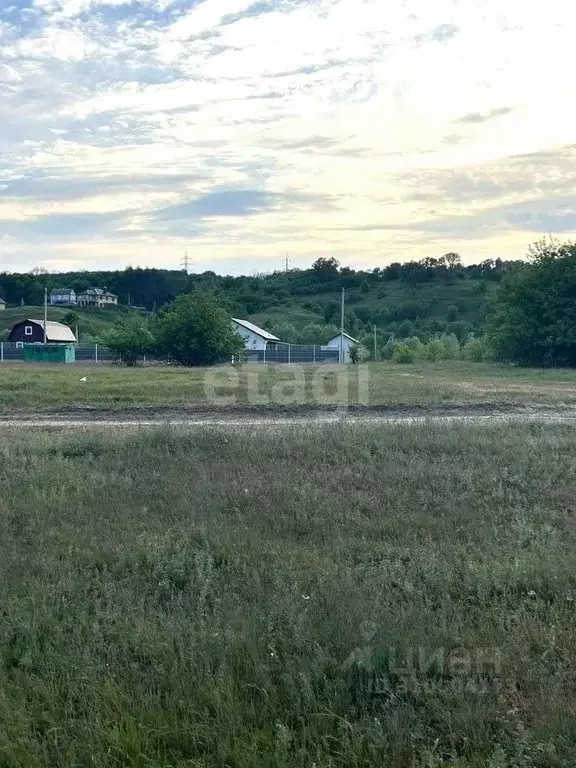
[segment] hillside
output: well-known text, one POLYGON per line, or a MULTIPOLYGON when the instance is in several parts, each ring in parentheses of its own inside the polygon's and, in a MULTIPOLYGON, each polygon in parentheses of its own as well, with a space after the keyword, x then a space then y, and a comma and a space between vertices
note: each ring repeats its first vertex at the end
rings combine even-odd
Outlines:
MULTIPOLYGON (((63 322, 70 325, 73 329, 78 328, 80 341, 97 340, 100 335, 113 324, 123 310, 115 309, 48 307, 48 321, 63 322), (76 322, 70 322, 72 316, 76 316, 76 322)), ((4 337, 14 324, 28 318, 42 320, 44 316, 44 306, 33 305, 8 308, 0 313, 0 337, 4 337)))
MULTIPOLYGON (((318 259, 310 269, 281 272, 252 276, 223 276, 210 272, 188 275, 183 271, 131 268, 116 272, 44 274, 0 274, 0 293, 11 305, 26 304, 40 305, 45 288, 68 286, 80 291, 89 285, 105 286, 118 295, 121 304, 135 304, 153 311, 168 305, 180 294, 198 289, 215 291, 232 315, 247 318, 293 343, 321 343, 340 322, 340 300, 342 288, 346 290, 346 330, 359 338, 368 337, 377 326, 379 342, 383 344, 392 333, 399 339, 416 335, 424 340, 438 333, 453 333, 461 340, 471 333, 479 334, 483 332, 491 298, 505 272, 519 267, 520 262, 487 261, 477 265, 462 265, 457 254, 448 254, 438 259, 427 259, 363 271, 341 267, 333 258, 318 259)), ((81 335, 97 336, 117 315, 118 310, 91 310, 76 310, 81 318, 79 324, 81 335)), ((0 315, 0 329, 23 317, 22 308, 0 315)), ((61 319, 67 310, 51 309, 51 319, 61 319)), ((24 315, 41 312, 41 307, 25 309, 24 315)))

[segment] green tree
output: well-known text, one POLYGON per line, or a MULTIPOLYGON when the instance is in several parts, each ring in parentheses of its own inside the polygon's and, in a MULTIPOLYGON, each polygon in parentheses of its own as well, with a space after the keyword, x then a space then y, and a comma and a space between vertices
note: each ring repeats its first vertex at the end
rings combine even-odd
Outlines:
POLYGON ((300 341, 304 344, 321 345, 325 344, 337 334, 339 329, 334 325, 312 324, 305 325, 300 334, 300 341))
POLYGON ((492 305, 487 332, 488 343, 496 358, 523 365, 544 366, 576 366, 576 243, 560 243, 551 240, 538 243, 529 250, 530 263, 506 272, 492 305))
POLYGON ((243 342, 240 336, 233 331, 229 314, 219 303, 217 297, 209 291, 199 291, 194 293, 181 295, 165 310, 158 316, 154 325, 154 332, 156 340, 155 347, 159 355, 178 364, 190 366, 211 365, 230 360, 233 355, 239 354, 243 347, 243 342))
POLYGON ((283 342, 293 344, 300 343, 300 334, 292 323, 286 321, 277 323, 272 327, 271 333, 279 338, 283 342))
POLYGON ((314 274, 322 279, 331 279, 337 277, 339 273, 339 268, 340 266, 338 260, 334 257, 321 257, 316 260, 312 266, 312 270, 314 274))
POLYGON ((116 321, 111 329, 102 336, 102 343, 111 350, 114 359, 129 366, 136 366, 139 357, 152 349, 153 343, 153 337, 143 318, 137 315, 131 315, 116 321))

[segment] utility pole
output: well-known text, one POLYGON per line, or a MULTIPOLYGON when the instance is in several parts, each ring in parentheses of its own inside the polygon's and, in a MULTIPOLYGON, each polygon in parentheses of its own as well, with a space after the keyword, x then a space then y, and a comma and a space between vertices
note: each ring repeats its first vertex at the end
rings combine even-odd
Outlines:
POLYGON ((288 273, 289 269, 288 253, 286 251, 285 256, 285 272, 288 273))
POLYGON ((377 359, 377 331, 375 323, 373 326, 373 331, 374 351, 374 361, 378 360, 377 359))
POLYGON ((341 305, 341 321, 340 344, 340 364, 344 364, 344 328, 345 306, 345 288, 342 288, 341 305))
POLYGON ((44 325, 43 342, 45 346, 47 343, 47 328, 48 306, 48 291, 46 286, 44 292, 44 325))

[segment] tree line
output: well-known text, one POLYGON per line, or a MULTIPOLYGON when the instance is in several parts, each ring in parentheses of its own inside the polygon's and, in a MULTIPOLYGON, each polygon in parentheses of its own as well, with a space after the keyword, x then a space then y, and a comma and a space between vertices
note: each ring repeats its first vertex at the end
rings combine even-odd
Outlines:
MULTIPOLYGON (((133 298, 154 311, 148 320, 136 314, 120 318, 105 340, 125 362, 133 362, 141 350, 154 350, 163 358, 185 364, 209 364, 228 358, 239 351, 239 337, 230 330, 231 314, 251 315, 275 307, 298 307, 320 320, 299 328, 286 321, 263 320, 263 324, 286 342, 323 343, 336 331, 339 305, 335 298, 343 286, 352 300, 345 319, 348 332, 358 330, 359 340, 372 349, 372 330, 377 324, 378 354, 403 363, 416 359, 449 359, 458 348, 467 359, 489 358, 522 365, 543 366, 576 366, 576 243, 551 240, 534 243, 523 262, 489 261, 465 267, 457 254, 365 271, 341 267, 334 258, 319 258, 310 269, 246 277, 219 276, 211 272, 195 275, 160 270, 130 269, 116 273, 83 273, 84 284, 107 281, 109 290, 116 288, 111 276, 131 287, 133 298), (428 317, 423 331, 422 316, 427 309, 423 301, 415 299, 414 286, 424 284, 452 290, 454 286, 474 283, 468 295, 483 306, 482 321, 476 324, 428 317), (394 305, 385 285, 396 282, 412 286, 394 305), (382 330, 383 316, 390 322, 389 330, 382 330), (493 290, 486 290, 487 283, 494 283, 493 290), (298 296, 307 299, 297 304, 298 296), (161 303, 151 296, 163 297, 161 303), (365 297, 376 299, 370 304, 365 297), (170 292, 166 287, 172 279, 170 292)), ((57 282, 74 288, 73 273, 59 274, 0 275, 0 291, 9 302, 27 285, 57 282)), ((460 308, 454 304, 456 318, 460 308)))
POLYGON ((394 282, 416 285, 426 283, 452 283, 465 280, 485 280, 499 283, 504 273, 517 266, 518 262, 505 262, 500 259, 488 260, 476 265, 463 265, 458 254, 447 254, 438 258, 429 258, 403 263, 395 263, 370 270, 356 270, 339 264, 335 258, 320 258, 308 269, 292 269, 248 276, 223 276, 210 271, 197 274, 188 274, 183 270, 131 267, 116 271, 48 272, 37 268, 27 273, 0 273, 0 295, 10 304, 40 305, 43 301, 45 287, 51 290, 62 287, 71 288, 78 293, 90 287, 105 288, 118 296, 122 304, 142 307, 152 310, 170 304, 178 295, 200 289, 223 293, 240 309, 249 314, 261 312, 291 297, 320 295, 342 287, 372 293, 378 286, 394 282))

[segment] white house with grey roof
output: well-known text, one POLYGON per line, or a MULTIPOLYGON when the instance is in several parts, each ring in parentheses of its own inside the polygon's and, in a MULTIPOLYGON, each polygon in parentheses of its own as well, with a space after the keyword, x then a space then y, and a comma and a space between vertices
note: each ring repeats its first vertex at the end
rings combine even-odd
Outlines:
POLYGON ((344 331, 343 333, 339 333, 327 342, 323 349, 334 350, 342 350, 339 354, 343 354, 343 358, 342 362, 349 363, 351 362, 350 348, 359 344, 359 341, 355 339, 344 331))
POLYGON ((232 326, 234 331, 244 339, 245 350, 264 350, 269 343, 280 343, 280 339, 267 331, 246 320, 231 318, 232 326))

